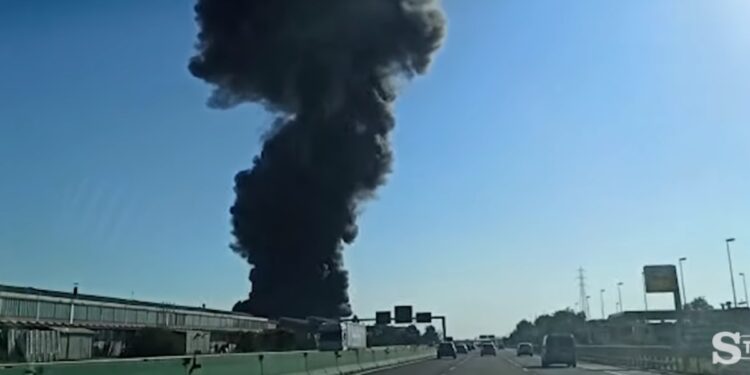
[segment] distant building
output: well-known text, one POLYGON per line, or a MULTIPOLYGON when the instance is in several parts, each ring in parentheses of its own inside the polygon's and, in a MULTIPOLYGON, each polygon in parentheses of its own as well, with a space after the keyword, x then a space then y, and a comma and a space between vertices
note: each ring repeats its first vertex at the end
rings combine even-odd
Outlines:
MULTIPOLYGON (((275 328, 276 322, 246 314, 206 308, 82 294, 32 288, 0 285, 0 347, 4 352, 0 356, 12 357, 21 355, 25 360, 44 361, 50 360, 91 358, 92 350, 106 356, 117 356, 121 352, 124 338, 136 330, 144 328, 162 328, 201 338, 201 342, 221 342, 228 335, 238 332, 260 331, 275 328)), ((185 352, 195 352, 196 342, 187 341, 185 352)))

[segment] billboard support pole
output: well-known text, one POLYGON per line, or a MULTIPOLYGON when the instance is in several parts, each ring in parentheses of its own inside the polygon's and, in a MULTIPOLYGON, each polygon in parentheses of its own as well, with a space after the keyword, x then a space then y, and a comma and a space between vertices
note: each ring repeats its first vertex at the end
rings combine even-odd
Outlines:
POLYGON ((433 319, 437 319, 441 320, 442 330, 443 334, 443 338, 444 340, 448 337, 446 327, 446 317, 444 316, 433 316, 433 319))

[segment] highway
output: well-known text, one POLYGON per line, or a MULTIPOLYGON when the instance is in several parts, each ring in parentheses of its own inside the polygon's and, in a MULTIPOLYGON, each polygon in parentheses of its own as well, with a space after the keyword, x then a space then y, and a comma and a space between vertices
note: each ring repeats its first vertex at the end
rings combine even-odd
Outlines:
POLYGON ((538 356, 530 357, 516 357, 514 350, 499 350, 497 356, 480 356, 478 350, 476 350, 467 355, 459 355, 458 359, 434 359, 414 364, 388 369, 374 371, 367 374, 376 375, 597 375, 654 375, 654 373, 632 370, 620 369, 613 367, 579 362, 577 368, 558 367, 542 368, 538 356))

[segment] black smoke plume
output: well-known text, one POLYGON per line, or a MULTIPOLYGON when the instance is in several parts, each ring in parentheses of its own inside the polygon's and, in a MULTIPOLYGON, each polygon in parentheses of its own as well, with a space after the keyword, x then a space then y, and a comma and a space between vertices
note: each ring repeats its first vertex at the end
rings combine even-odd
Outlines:
POLYGON ((258 102, 278 115, 278 120, 265 138, 261 154, 255 158, 251 169, 239 172, 235 178, 236 201, 231 209, 234 241, 231 247, 252 266, 250 277, 252 288, 248 300, 237 303, 235 310, 271 317, 303 317, 308 316, 339 317, 351 315, 348 294, 348 273, 343 269, 342 248, 355 239, 358 229, 355 221, 360 203, 371 197, 390 170, 392 156, 388 135, 395 123, 389 104, 395 99, 397 82, 425 72, 445 33, 444 16, 436 0, 199 0, 195 8, 199 27, 197 50, 189 65, 190 73, 215 86, 208 104, 213 107, 228 108, 244 102, 258 102))

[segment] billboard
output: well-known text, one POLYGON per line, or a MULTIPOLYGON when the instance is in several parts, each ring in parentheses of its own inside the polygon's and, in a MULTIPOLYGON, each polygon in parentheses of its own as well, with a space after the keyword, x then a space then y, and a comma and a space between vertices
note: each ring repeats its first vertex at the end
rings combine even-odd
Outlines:
POLYGON ((395 319, 395 323, 411 323, 413 319, 413 310, 412 306, 395 306, 394 311, 395 319))
POLYGON ((675 292, 679 290, 676 267, 673 265, 651 265, 649 266, 644 266, 643 271, 645 281, 646 293, 660 293, 675 292))

